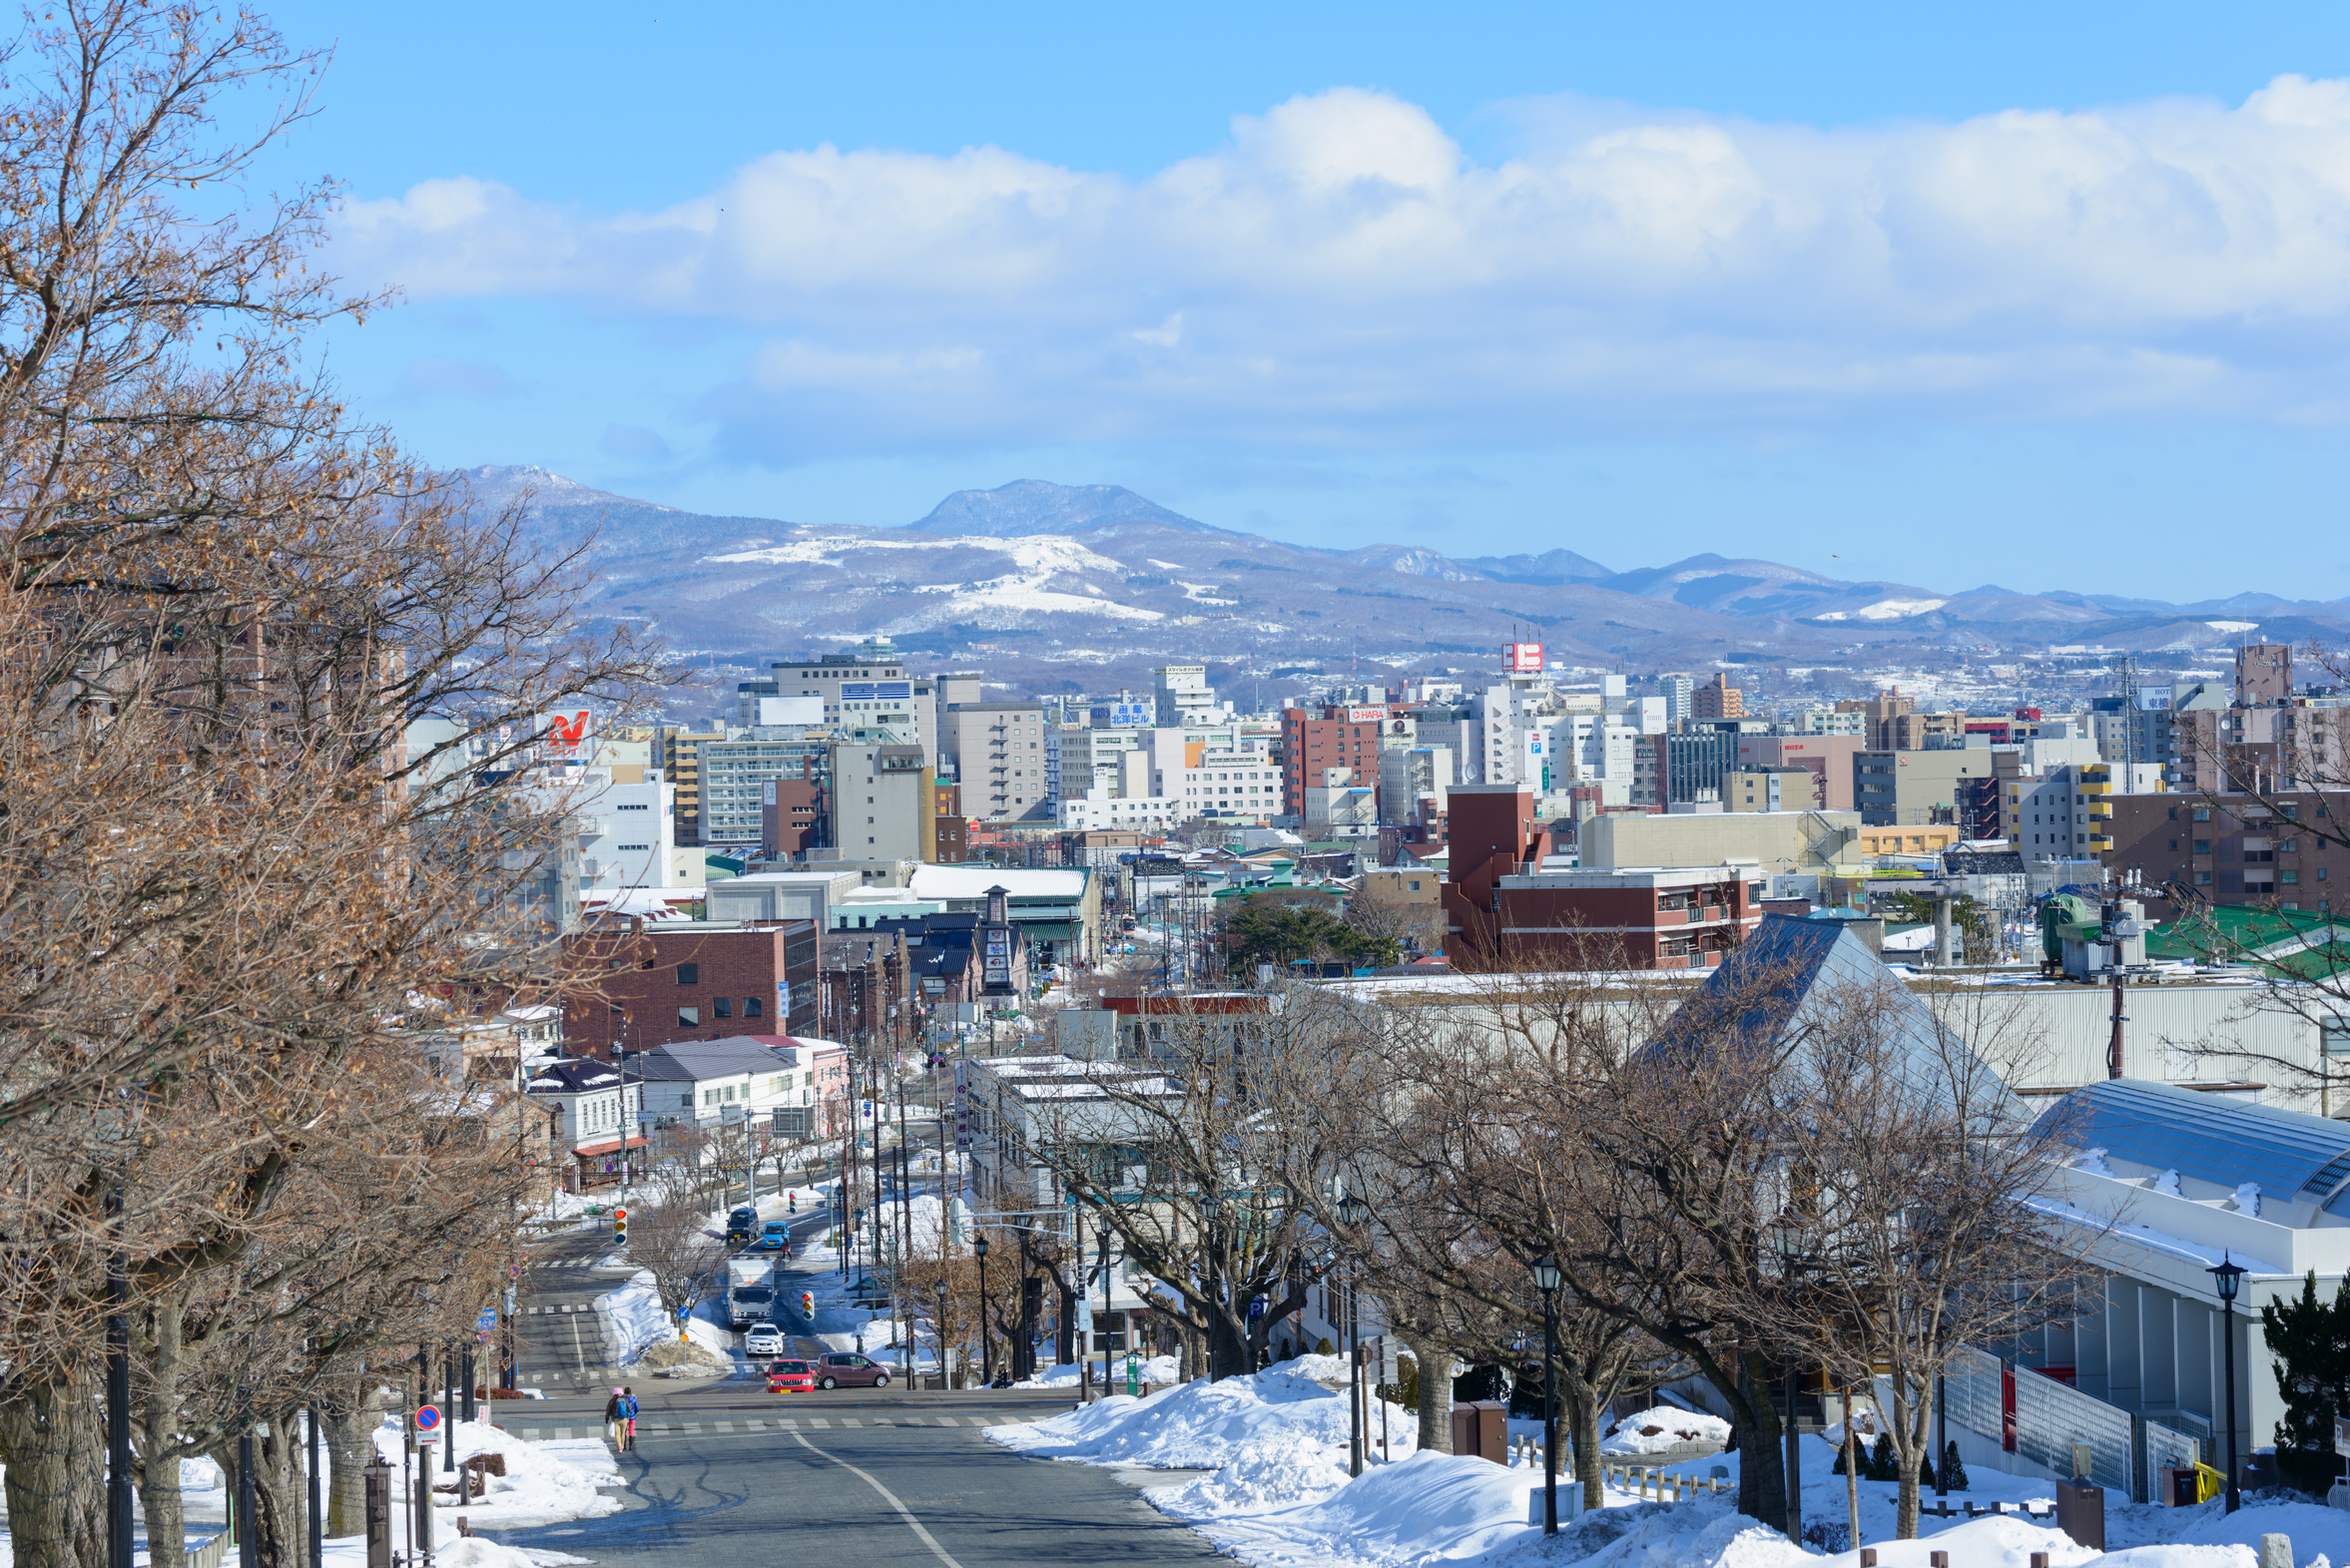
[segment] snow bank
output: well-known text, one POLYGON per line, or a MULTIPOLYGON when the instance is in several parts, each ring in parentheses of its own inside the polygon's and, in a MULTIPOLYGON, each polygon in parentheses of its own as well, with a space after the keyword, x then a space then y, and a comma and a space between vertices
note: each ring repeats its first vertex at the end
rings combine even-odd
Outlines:
MULTIPOLYGON (((1033 1388, 1078 1387, 1084 1381, 1079 1364, 1060 1363, 1040 1370, 1033 1377, 1014 1383, 1014 1387, 1033 1388)), ((1139 1363, 1138 1377, 1156 1387, 1164 1387, 1175 1382, 1179 1376, 1178 1358, 1171 1354, 1145 1358, 1139 1363)), ((1123 1357, 1112 1357, 1113 1385, 1122 1388, 1124 1384, 1125 1364, 1123 1357)), ((1087 1364, 1095 1381, 1100 1381, 1100 1359, 1095 1358, 1087 1364)))
POLYGON ((1696 1442, 1726 1443, 1730 1434, 1730 1423, 1716 1416, 1672 1406, 1657 1406, 1626 1417, 1616 1423, 1600 1443, 1603 1453, 1629 1455, 1658 1452, 1696 1442))
MULTIPOLYGON (((1346 1396, 1288 1368, 1296 1363, 1282 1363, 1256 1374, 1213 1382, 1203 1378, 1146 1399, 1115 1395, 1038 1423, 990 1428, 987 1435, 1005 1446, 1037 1456, 1158 1468, 1223 1468, 1246 1443, 1270 1441, 1299 1441, 1345 1449, 1352 1436, 1346 1396)), ((1417 1431, 1416 1413, 1390 1406, 1389 1428, 1396 1447, 1408 1448, 1417 1431)), ((1369 1431, 1376 1438, 1380 1413, 1374 1400, 1369 1431)))
MULTIPOLYGON (((595 1299, 593 1307, 607 1320, 607 1341, 614 1345, 621 1365, 630 1365, 653 1343, 677 1337, 675 1320, 666 1313, 654 1290, 651 1272, 640 1270, 628 1283, 595 1299)), ((714 1300, 703 1303, 687 1323, 687 1336, 731 1366, 735 1362, 732 1331, 702 1313, 719 1310, 723 1304, 714 1300)))
MULTIPOLYGON (((1406 1564, 1473 1558, 1526 1534, 1526 1498, 1533 1484, 1526 1476, 1482 1460, 1432 1453, 1416 1453, 1397 1462, 1368 1469, 1362 1477, 1349 1483, 1343 1465, 1337 1467, 1338 1487, 1325 1500, 1247 1519, 1195 1519, 1193 1525, 1220 1545, 1256 1563, 1406 1564)), ((1180 1517, 1181 1501, 1203 1483, 1150 1497, 1151 1501, 1180 1517)))
MULTIPOLYGON (((616 1513, 622 1504, 604 1490, 625 1484, 614 1454, 599 1438, 530 1442, 486 1423, 454 1421, 448 1425, 457 1463, 482 1453, 503 1454, 506 1476, 485 1476, 487 1494, 458 1504, 452 1493, 435 1499, 437 1506, 461 1510, 474 1528, 513 1528, 616 1513)), ((376 1450, 397 1473, 402 1460, 403 1421, 394 1414, 375 1433, 376 1450)), ((435 1484, 453 1481, 454 1475, 444 1478, 433 1455, 435 1484)), ((513 1564, 483 1562, 474 1568, 518 1568, 513 1564)))

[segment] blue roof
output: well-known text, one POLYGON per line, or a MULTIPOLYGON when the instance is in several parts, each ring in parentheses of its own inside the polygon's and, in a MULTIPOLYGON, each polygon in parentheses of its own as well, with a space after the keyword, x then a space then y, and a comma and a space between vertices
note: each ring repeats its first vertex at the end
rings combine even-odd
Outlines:
POLYGON ((2038 1125, 2082 1148, 2096 1147, 2130 1163, 2232 1188, 2250 1181, 2268 1195, 2323 1203, 2328 1213, 2350 1208, 2350 1191, 2338 1191, 2350 1177, 2350 1124, 2328 1118, 2240 1101, 2145 1080, 2116 1079, 2094 1082, 2066 1096, 2044 1113, 2038 1125))

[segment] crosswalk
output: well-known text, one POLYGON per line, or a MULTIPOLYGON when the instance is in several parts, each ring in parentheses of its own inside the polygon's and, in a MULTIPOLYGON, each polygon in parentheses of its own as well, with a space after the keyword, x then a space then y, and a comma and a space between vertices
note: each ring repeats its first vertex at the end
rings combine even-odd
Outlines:
POLYGON ((594 1312, 593 1303, 535 1306, 520 1309, 519 1315, 530 1315, 554 1313, 594 1312))
MULTIPOLYGON (((912 1427, 983 1427, 1022 1423, 1024 1416, 964 1416, 937 1414, 933 1415, 862 1418, 854 1417, 780 1417, 717 1421, 655 1422, 639 1418, 637 1434, 641 1437, 667 1435, 724 1435, 754 1432, 901 1426, 912 1427)), ((505 1429, 524 1440, 571 1440, 604 1436, 602 1425, 546 1427, 510 1427, 505 1429)))
POLYGON ((534 1270, 590 1270, 608 1267, 600 1258, 580 1258, 534 1261, 528 1266, 534 1270))

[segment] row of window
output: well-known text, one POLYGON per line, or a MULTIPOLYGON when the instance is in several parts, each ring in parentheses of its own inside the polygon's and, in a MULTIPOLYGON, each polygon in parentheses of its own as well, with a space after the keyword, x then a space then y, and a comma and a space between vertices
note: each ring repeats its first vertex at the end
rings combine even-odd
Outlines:
MULTIPOLYGON (((712 998, 711 1010, 713 1019, 730 1019, 734 1017, 734 999, 729 997, 712 998)), ((679 1006, 677 1016, 680 1027, 698 1027, 701 1021, 699 1007, 679 1006)), ((756 1019, 764 1016, 762 999, 757 997, 743 998, 741 1016, 746 1019, 756 1019)))

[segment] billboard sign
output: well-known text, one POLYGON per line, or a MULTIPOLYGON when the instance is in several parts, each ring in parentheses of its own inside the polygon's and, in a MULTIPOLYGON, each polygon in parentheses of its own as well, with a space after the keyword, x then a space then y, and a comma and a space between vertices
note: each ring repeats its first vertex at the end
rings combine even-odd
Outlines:
POLYGON ((1009 992, 1012 988, 1012 977, 1014 932, 1010 926, 991 926, 982 928, 982 987, 989 992, 1009 992))
POLYGON ((585 757, 590 749, 590 713, 583 710, 569 715, 555 714, 546 716, 541 742, 546 756, 555 759, 573 759, 585 757))
POLYGON ((1544 644, 1519 642, 1503 646, 1504 671, 1509 674, 1528 673, 1541 673, 1544 669, 1544 644))
POLYGON ((1352 723, 1382 723, 1387 717, 1387 710, 1382 707, 1356 707, 1346 710, 1346 721, 1352 723))

